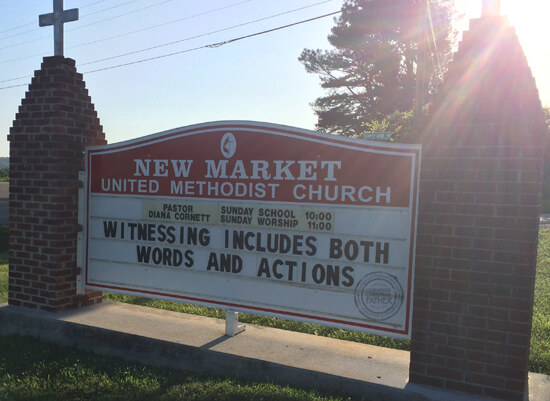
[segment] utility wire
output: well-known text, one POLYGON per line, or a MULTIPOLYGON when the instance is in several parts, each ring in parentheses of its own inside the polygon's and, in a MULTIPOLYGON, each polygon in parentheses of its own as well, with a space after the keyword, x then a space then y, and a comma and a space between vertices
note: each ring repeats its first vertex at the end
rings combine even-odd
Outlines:
POLYGON ((225 41, 203 46, 206 48, 217 48, 227 44, 246 39, 265 34, 295 26, 301 24, 309 22, 337 14, 341 13, 341 11, 338 11, 326 14, 321 16, 315 17, 297 22, 278 27, 247 35, 225 41))
MULTIPOLYGON (((87 24, 72 28, 67 30, 68 32, 75 31, 89 27, 97 24, 116 19, 128 16, 129 15, 158 6, 162 5, 169 2, 173 1, 175 0, 164 0, 159 2, 137 9, 129 11, 125 13, 114 16, 97 21, 87 24)), ((109 10, 110 9, 105 10, 101 10, 93 14, 95 14, 109 10)), ((91 13, 86 16, 92 15, 91 13)), ((125 3, 123 4, 129 4, 125 3)))
POLYGON ((432 45, 430 36, 428 32, 426 30, 425 34, 426 36, 426 40, 428 47, 428 49, 430 53, 430 58, 432 62, 433 71, 437 73, 437 67, 434 55, 434 50, 432 49, 432 45))
MULTIPOLYGON (((130 1, 96 11, 88 14, 80 15, 78 19, 84 19, 90 16, 105 12, 120 7, 127 5, 140 0, 130 0, 130 1)), ((26 31, 11 35, 0 38, 0 40, 4 40, 19 36, 22 36, 31 33, 36 32, 36 29, 26 30, 26 31)), ((77 28, 69 29, 69 31, 76 30, 108 20, 118 18, 118 16, 91 23, 77 28)), ((0 48, 0 50, 3 49, 22 45, 33 42, 37 39, 21 42, 8 46, 0 48)), ((157 6, 173 0, 164 0, 164 1, 136 10, 139 11, 149 8, 157 6)), ((31 26, 36 24, 36 22, 32 22, 27 24, 21 25, 18 27, 11 28, 5 31, 14 30, 21 27, 27 26, 31 26)), ((93 5, 101 3, 106 0, 102 0, 95 3, 93 3, 87 6, 80 7, 80 9, 86 8, 93 5)), ((131 11, 127 13, 130 14, 136 12, 136 11, 131 11)), ((44 39, 47 36, 44 36, 38 39, 44 39)), ((125 13, 122 16, 126 15, 125 13)))
POLYGON ((129 4, 134 3, 141 0, 130 0, 123 3, 118 4, 110 7, 99 10, 96 11, 88 14, 86 14, 86 17, 106 12, 116 8, 119 8, 129 4))
MULTIPOLYGON (((5 29, 0 31, 0 34, 11 31, 16 30, 23 27, 35 25, 37 21, 32 21, 34 22, 31 22, 12 27, 5 29)), ((93 3, 78 7, 81 11, 81 9, 85 9, 95 5, 103 2, 107 0, 99 0, 93 3)), ((5 39, 10 37, 4 37, 1 39, 5 39)), ((26 31, 29 32, 31 31, 26 31)))
POLYGON ((341 10, 330 13, 304 20, 297 22, 278 27, 247 35, 235 38, 225 41, 202 46, 193 48, 171 53, 139 60, 132 62, 117 65, 84 72, 83 74, 88 74, 122 67, 146 62, 168 57, 189 52, 207 48, 217 48, 227 44, 242 40, 261 35, 284 29, 316 20, 341 13, 341 10))
MULTIPOLYGON (((430 0, 427 0, 427 9, 429 24, 430 24, 431 38, 433 42, 433 45, 436 57, 438 69, 438 77, 441 82, 443 79, 443 74, 439 53, 437 49, 437 44, 434 29, 431 10, 430 0)), ((432 54, 432 60, 433 58, 433 52, 432 54)), ((430 51, 431 49, 431 45, 430 47, 430 51)))
MULTIPOLYGON (((161 27, 186 20, 209 14, 246 3, 250 2, 255 0, 246 0, 234 3, 199 13, 163 23, 154 25, 147 27, 124 33, 117 35, 91 41, 72 46, 67 47, 67 49, 71 49, 85 46, 97 43, 102 43, 114 39, 145 31, 161 27)), ((0 65, 3 64, 7 64, 39 56, 43 56, 45 52, 40 52, 42 53, 37 53, 24 57, 2 61, 0 61, 0 65)), ((5 81, 0 81, 0 82, 7 82, 5 81)), ((99 2, 106 1, 102 0, 99 2)))
MULTIPOLYGON (((83 74, 89 74, 137 64, 169 57, 194 51, 202 49, 213 48, 218 48, 224 45, 269 33, 317 20, 341 13, 341 10, 307 19, 266 30, 216 43, 196 47, 175 52, 130 62, 84 72, 83 74)), ((27 86, 27 84, 20 84, 18 85, 13 85, 4 87, 0 87, 0 90, 4 90, 17 87, 27 86)), ((24 77, 28 79, 33 77, 24 77)), ((0 81, 1 82, 7 82, 5 81, 0 81)))
POLYGON ((0 83, 2 83, 14 81, 22 79, 26 79, 31 77, 29 76, 22 76, 20 77, 14 78, 3 80, 0 81, 0 83))
POLYGON ((70 48, 76 48, 86 46, 92 44, 103 42, 114 39, 153 29, 166 26, 172 24, 186 20, 209 14, 246 3, 250 2, 255 0, 246 0, 230 4, 225 6, 213 9, 173 20, 163 23, 150 26, 132 31, 88 42, 83 43, 76 45, 68 47, 70 48))
MULTIPOLYGON (((30 26, 35 24, 35 22, 31 22, 27 23, 16 26, 6 29, 0 31, 0 34, 7 32, 13 31, 24 27, 30 26)), ((6 37, 2 38, 3 39, 6 37)))
POLYGON ((280 13, 254 20, 231 26, 201 34, 169 42, 154 46, 133 51, 109 57, 80 64, 80 66, 88 65, 123 57, 140 53, 168 46, 203 37, 248 25, 270 19, 285 15, 299 11, 332 1, 334 0, 323 0, 323 1, 280 13))
POLYGON ((13 88, 26 86, 29 84, 19 84, 17 85, 8 86, 4 87, 0 87, 0 90, 4 90, 13 88))
POLYGON ((96 5, 97 4, 107 1, 105 0, 99 0, 93 3, 78 7, 80 8, 78 9, 85 9, 96 5))

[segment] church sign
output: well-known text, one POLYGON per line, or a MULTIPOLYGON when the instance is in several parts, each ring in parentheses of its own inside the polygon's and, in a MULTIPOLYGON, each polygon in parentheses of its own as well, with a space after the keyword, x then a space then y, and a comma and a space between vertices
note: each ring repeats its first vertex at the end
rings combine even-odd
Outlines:
POLYGON ((245 122, 216 122, 185 127, 121 143, 87 149, 84 192, 81 206, 84 231, 81 247, 84 286, 89 289, 139 295, 303 321, 403 338, 410 338, 417 196, 421 147, 414 145, 398 145, 354 140, 273 124, 245 122))

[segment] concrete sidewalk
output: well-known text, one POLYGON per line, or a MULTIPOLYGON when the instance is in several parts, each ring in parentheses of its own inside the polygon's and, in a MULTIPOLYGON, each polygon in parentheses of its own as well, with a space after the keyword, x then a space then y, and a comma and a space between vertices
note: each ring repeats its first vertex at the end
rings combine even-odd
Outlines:
MULTIPOLYGON (((53 314, 0 305, 0 335, 26 335, 50 342, 123 358, 147 364, 210 374, 232 376, 255 380, 264 380, 323 391, 343 393, 372 400, 441 400, 456 401, 477 399, 456 393, 445 393, 423 386, 408 384, 409 352, 402 351, 270 328, 248 325, 244 332, 234 337, 224 337, 225 324, 223 320, 195 316, 133 305, 105 302, 99 305, 79 310, 53 314)), ((530 401, 550 401, 550 376, 530 374, 530 401)))

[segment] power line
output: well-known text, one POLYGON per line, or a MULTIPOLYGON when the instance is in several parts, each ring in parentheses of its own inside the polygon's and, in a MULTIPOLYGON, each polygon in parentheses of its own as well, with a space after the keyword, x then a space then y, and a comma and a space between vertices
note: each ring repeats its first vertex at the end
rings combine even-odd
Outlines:
POLYGON ((78 9, 85 9, 96 5, 97 4, 107 1, 105 0, 99 0, 93 3, 78 7, 80 8, 78 9))
POLYGON ((139 60, 132 62, 117 65, 84 72, 83 74, 88 74, 122 67, 142 63, 172 56, 189 52, 207 48, 217 48, 227 44, 242 40, 261 35, 284 29, 316 20, 341 13, 341 10, 330 13, 304 20, 278 27, 247 35, 235 38, 225 41, 202 46, 171 53, 139 60))
MULTIPOLYGON (((2 33, 8 32, 19 29, 23 27, 29 26, 36 25, 36 21, 32 21, 34 22, 30 22, 12 27, 5 29, 0 31, 0 35, 2 33)), ((80 10, 88 8, 98 4, 107 1, 105 0, 98 0, 96 2, 78 7, 80 10)), ((1 39, 5 39, 5 36, 4 38, 1 39)), ((133 0, 136 1, 138 0, 133 0)))
MULTIPOLYGON (((125 13, 114 16, 97 21, 87 24, 72 28, 67 30, 69 32, 78 30, 86 28, 97 24, 116 19, 128 16, 128 15, 136 13, 141 11, 150 9, 164 4, 175 0, 164 0, 153 4, 137 9, 129 11, 125 13)), ((110 9, 101 10, 95 13, 86 15, 88 16, 102 12, 107 11, 115 7, 111 7, 110 9)), ((131 3, 133 1, 129 1, 131 2, 121 4, 123 5, 131 3)), ((137 0, 132 0, 135 1, 137 0)))
POLYGON ((14 78, 3 80, 0 81, 0 83, 15 81, 17 80, 30 78, 30 76, 22 76, 20 77, 14 78))
MULTIPOLYGON (((29 26, 36 25, 36 21, 32 21, 34 22, 30 22, 12 27, 5 29, 0 31, 0 34, 7 32, 8 32, 29 26)), ((107 0, 99 0, 95 2, 90 4, 78 7, 80 9, 85 9, 95 5, 103 2, 107 0)), ((2 40, 8 38, 10 37, 3 37, 2 40)), ((26 31, 29 32, 31 31, 26 31)))
MULTIPOLYGON (((246 0, 213 9, 199 13, 163 23, 154 25, 147 27, 113 36, 100 39, 67 47, 67 49, 71 49, 108 41, 114 39, 145 31, 161 27, 186 20, 209 14, 246 3, 250 2, 255 0, 246 0)), ((0 61, 0 64, 7 64, 39 56, 43 56, 44 52, 36 53, 32 55, 8 60, 0 61)), ((95 4, 105 1, 106 0, 101 0, 95 4)), ((24 43, 34 42, 34 40, 26 42, 24 43)), ((6 81, 0 81, 1 83, 6 81)))
POLYGON ((228 44, 245 39, 265 34, 295 26, 301 24, 341 13, 341 10, 320 16, 285 25, 280 27, 274 28, 267 30, 247 35, 225 41, 212 44, 204 46, 210 48, 217 48, 222 46, 228 44))
MULTIPOLYGON (((127 13, 123 14, 85 25, 82 25, 77 28, 69 29, 69 31, 72 31, 80 29, 106 21, 130 14, 147 9, 160 5, 173 0, 163 0, 161 2, 147 6, 137 10, 132 10, 127 13)), ((109 11, 113 9, 121 7, 141 0, 128 0, 130 1, 106 8, 87 14, 81 15, 79 19, 84 19, 90 16, 109 11)), ((19 36, 22 36, 31 33, 36 32, 36 28, 8 36, 3 36, 0 40, 4 40, 19 36)), ((35 40, 30 40, 21 42, 0 48, 0 50, 8 48, 15 47, 33 42, 37 39, 33 39, 35 40)), ((106 0, 102 0, 95 3, 93 3, 87 6, 80 7, 80 9, 86 8, 93 5, 101 3, 106 0)), ((22 25, 19 27, 35 25, 35 21, 27 24, 22 25)), ((47 35, 45 35, 38 39, 45 39, 47 35)), ((9 31, 10 29, 6 30, 9 31)))
MULTIPOLYGON (((2 30, 1 32, 0 30, 0 34, 3 33, 12 31, 25 27, 30 26, 35 24, 35 22, 30 22, 28 23, 22 24, 17 26, 2 30)), ((5 37, 1 38, 3 39, 7 38, 5 37)), ((11 37, 13 37, 12 35, 11 37)))
POLYGON ((188 37, 174 41, 163 43, 162 44, 125 53, 80 64, 80 66, 88 65, 111 60, 152 50, 176 44, 222 32, 244 26, 270 19, 285 15, 299 11, 325 3, 333 1, 334 0, 324 0, 319 2, 291 10, 250 21, 228 27, 189 37, 188 37))
POLYGON ((13 88, 26 86, 29 84, 19 84, 17 85, 8 86, 4 87, 0 87, 0 90, 4 90, 13 88))
POLYGON ((140 1, 141 0, 129 0, 124 3, 118 4, 117 5, 106 8, 87 14, 86 13, 86 17, 87 17, 98 14, 108 11, 113 10, 111 9, 119 8, 126 5, 140 1))
MULTIPOLYGON (((437 49, 437 45, 436 38, 434 30, 431 9, 430 0, 427 0, 427 8, 428 18, 430 26, 431 36, 436 57, 438 69, 438 77, 441 82, 443 79, 443 74, 439 53, 437 49)), ((433 51, 432 54, 432 62, 434 57, 433 55, 433 51)), ((431 50, 432 52, 431 45, 430 46, 430 52, 431 50)), ((428 41, 429 43, 429 38, 428 41)), ((434 68, 435 70, 435 65, 434 68)))
POLYGON ((149 30, 161 27, 186 20, 209 14, 214 12, 219 11, 239 5, 250 2, 255 0, 245 0, 242 1, 206 11, 188 16, 169 21, 164 23, 158 24, 143 28, 128 32, 84 43, 69 47, 70 48, 76 48, 86 46, 92 44, 103 42, 114 39, 149 30))
MULTIPOLYGON (((210 44, 166 54, 116 65, 84 72, 83 74, 89 74, 123 67, 138 64, 169 57, 194 51, 202 49, 213 48, 218 48, 224 45, 235 42, 254 37, 299 25, 335 15, 341 13, 341 10, 307 19, 270 29, 250 34, 220 42, 210 44)), ((13 85, 4 87, 0 87, 0 90, 4 90, 12 88, 25 86, 28 84, 20 84, 18 85, 13 85)), ((33 77, 24 77, 28 79, 33 77)), ((22 79, 22 77, 16 79, 22 79)), ((0 81, 1 82, 7 82, 5 81, 0 81)))

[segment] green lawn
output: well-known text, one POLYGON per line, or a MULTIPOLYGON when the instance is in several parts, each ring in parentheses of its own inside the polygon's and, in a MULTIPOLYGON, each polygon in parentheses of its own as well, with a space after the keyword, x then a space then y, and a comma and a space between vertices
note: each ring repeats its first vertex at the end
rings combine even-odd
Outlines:
POLYGON ((550 229, 540 229, 538 251, 537 272, 535 286, 535 300, 534 304, 531 343, 530 363, 529 367, 530 371, 539 373, 550 374, 550 229))
POLYGON ((16 400, 51 401, 120 400, 136 401, 143 400, 183 400, 258 401, 262 400, 299 401, 343 401, 343 398, 322 395, 313 391, 307 391, 265 383, 250 382, 226 378, 216 378, 163 369, 158 369, 131 363, 122 360, 84 352, 71 348, 64 348, 42 343, 34 339, 19 337, 0 337, 0 401, 16 400))
POLYGON ((7 302, 8 296, 8 226, 0 226, 0 303, 7 302))
MULTIPOLYGON (((0 401, 16 400, 216 400, 342 400, 325 395, 263 383, 214 378, 153 368, 66 348, 62 348, 42 343, 34 339, 18 337, 0 337, 0 401)), ((530 364, 530 371, 550 374, 550 229, 541 229, 540 234, 530 364)), ((240 320, 245 322, 379 345, 403 349, 408 349, 408 342, 316 325, 240 313, 240 320)), ((105 294, 105 298, 183 312, 223 318, 225 313, 220 310, 149 299, 111 294, 105 294)), ((7 252, 4 245, 7 232, 0 227, 0 302, 7 302, 8 277, 7 252)))
MULTIPOLYGON (((410 350, 410 342, 391 338, 319 325, 263 316, 244 313, 239 313, 239 322, 300 332, 345 340, 404 350, 410 350)), ((179 303, 174 302, 108 293, 104 293, 104 299, 120 302, 122 302, 179 312, 217 318, 221 319, 225 319, 225 310, 179 303)))

